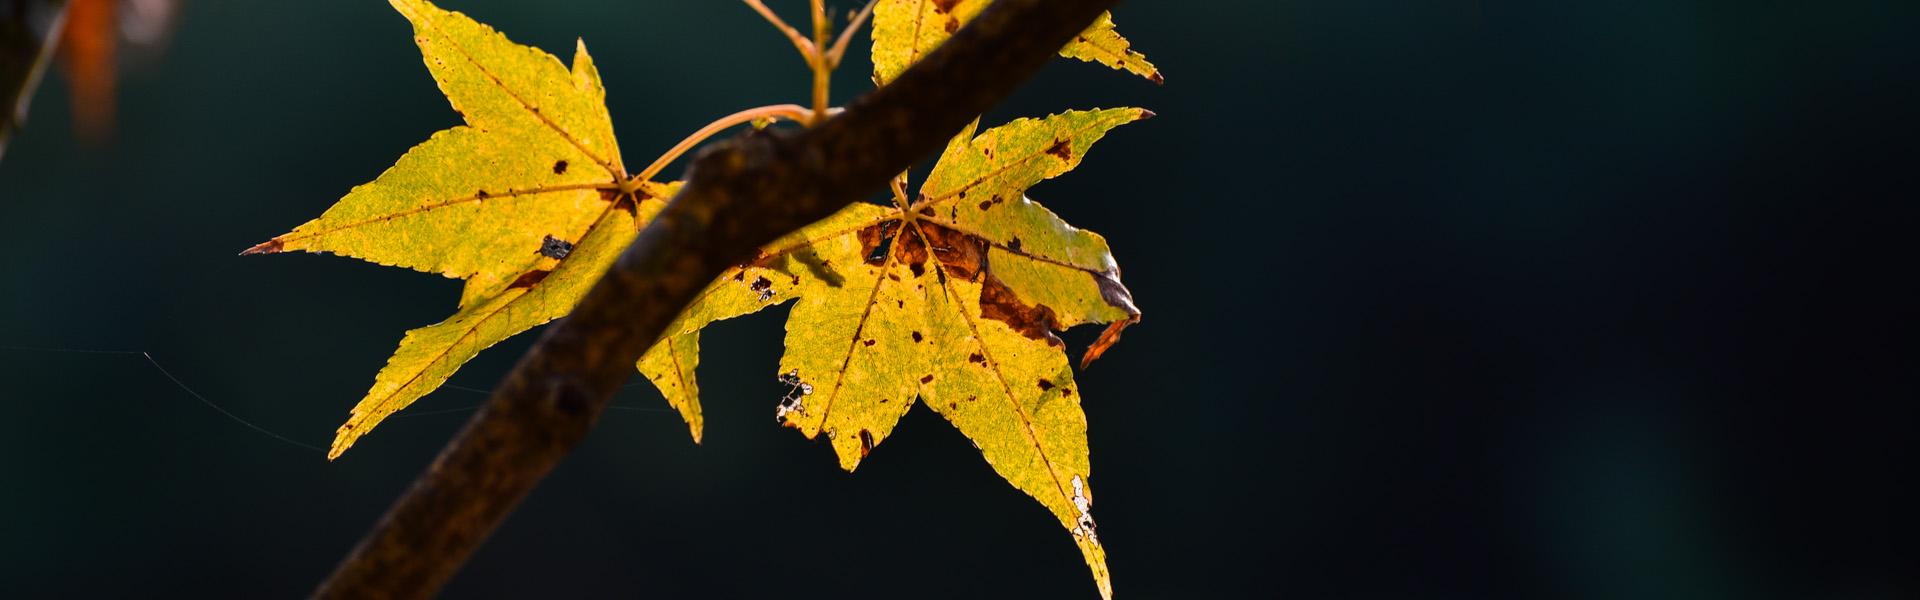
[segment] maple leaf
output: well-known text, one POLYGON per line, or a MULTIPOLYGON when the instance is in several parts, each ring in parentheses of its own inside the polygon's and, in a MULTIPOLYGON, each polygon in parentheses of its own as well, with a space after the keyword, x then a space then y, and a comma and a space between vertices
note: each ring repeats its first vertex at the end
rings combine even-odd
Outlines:
MULTIPOLYGON (((987 5, 989 0, 878 0, 873 7, 872 54, 875 83, 884 84, 943 42, 987 5)), ((687 418, 696 440, 700 439, 700 406, 694 368, 698 360, 698 336, 685 332, 665 338, 638 361, 638 369, 654 383, 671 405, 687 418)), ((1133 72, 1157 83, 1164 82, 1160 72, 1115 31, 1110 13, 1103 13, 1084 32, 1060 51, 1061 55, 1133 72)), ((1121 324, 1106 331, 1081 361, 1083 366, 1096 358, 1117 340, 1121 324)), ((759 300, 740 304, 755 310, 777 296, 792 292, 775 292, 770 285, 751 290, 747 297, 759 300)), ((712 309, 696 302, 685 319, 704 323, 745 313, 704 314, 712 309)), ((832 225, 825 221, 804 231, 817 232, 819 227, 832 225)))
POLYGON ((581 41, 570 69, 540 49, 517 44, 485 25, 421 0, 391 0, 391 4, 412 23, 427 68, 466 124, 437 132, 373 181, 357 187, 318 218, 243 253, 250 254, 298 251, 333 253, 467 280, 457 314, 438 324, 410 331, 336 436, 328 457, 336 457, 383 419, 437 388, 478 352, 509 337, 567 314, 618 254, 673 194, 679 185, 637 181, 622 166, 597 69, 581 41))
MULTIPOLYGON (((695 380, 700 330, 709 324, 798 298, 789 319, 780 379, 793 387, 776 411, 779 421, 813 439, 824 431, 845 470, 855 469, 917 400, 925 402, 970 438, 997 473, 1046 507, 1071 533, 1105 597, 1112 587, 1092 516, 1086 421, 1058 331, 1084 323, 1111 324, 1083 356, 1082 366, 1101 355, 1140 314, 1102 237, 1072 227, 1025 196, 1027 188, 1075 168, 1092 144, 1118 125, 1149 117, 1144 109, 1081 110, 1017 121, 974 135, 975 123, 953 139, 912 201, 899 178, 892 207, 859 202, 764 247, 755 259, 727 271, 690 304, 636 365, 683 415, 696 442, 703 427, 695 380)), ((422 0, 389 0, 411 22, 428 69, 466 124, 436 133, 373 181, 354 189, 320 217, 244 253, 327 252, 466 280, 458 313, 438 324, 410 331, 338 434, 328 455, 335 458, 380 421, 442 385, 462 365, 490 345, 566 314, 679 187, 629 175, 621 162, 597 69, 580 42, 571 69, 544 51, 514 43, 487 26, 422 0)), ((886 2, 876 10, 876 81, 885 81, 974 15, 985 3, 962 0, 932 3, 886 2), (913 16, 916 29, 902 30, 903 16, 913 16)), ((1114 32, 1104 16, 1061 53, 1158 78, 1158 73, 1114 32)))
POLYGON ((705 289, 668 330, 677 347, 656 346, 640 363, 645 374, 676 373, 673 362, 697 353, 697 331, 709 323, 798 298, 789 318, 779 377, 793 389, 776 410, 777 420, 811 438, 825 432, 844 469, 851 471, 880 443, 918 398, 934 409, 977 445, 995 472, 1048 508, 1072 534, 1104 595, 1112 593, 1104 557, 1092 520, 1086 423, 1063 344, 1052 332, 1083 323, 1114 324, 1086 354, 1089 361, 1118 339, 1119 330, 1140 317, 1103 237, 1071 226, 1024 195, 1030 186, 1075 168, 1089 147, 1115 126, 1152 116, 1140 108, 1066 112, 1039 119, 1021 119, 974 136, 970 126, 947 147, 914 201, 897 189, 893 206, 857 203, 764 247, 751 263, 731 269, 705 289))
MULTIPOLYGON (((1083 323, 1112 323, 1082 356, 1082 369, 1118 341, 1121 331, 1140 317, 1102 238, 1071 227, 1023 195, 1027 187, 1076 167, 1086 148, 1115 126, 1152 115, 1142 109, 1114 109, 1019 120, 973 137, 974 124, 955 137, 934 168, 917 201, 908 202, 899 188, 892 209, 861 202, 764 247, 754 262, 731 270, 704 290, 637 365, 683 415, 695 420, 700 412, 695 376, 699 331, 704 325, 799 298, 789 318, 780 379, 792 388, 777 410, 778 420, 812 438, 825 431, 843 467, 852 472, 917 400, 924 400, 968 436, 1002 477, 1046 506, 1071 532, 1104 597, 1111 597, 1110 577, 1091 515, 1086 426, 1061 344, 1052 332, 1083 323)), ((934 48, 987 5, 986 0, 879 0, 873 16, 874 81, 883 85, 934 48)), ((1107 13, 1060 52, 1163 82, 1158 70, 1118 35, 1107 13)))
MULTIPOLYGON (((913 63, 930 52, 989 4, 991 0, 879 0, 874 9, 872 58, 875 82, 883 84, 891 81, 913 63)), ((1129 42, 1117 33, 1110 13, 1103 13, 1092 25, 1059 52, 1063 56, 1097 63, 1136 74, 1157 83, 1165 81, 1159 71, 1138 52, 1132 50, 1129 42)))

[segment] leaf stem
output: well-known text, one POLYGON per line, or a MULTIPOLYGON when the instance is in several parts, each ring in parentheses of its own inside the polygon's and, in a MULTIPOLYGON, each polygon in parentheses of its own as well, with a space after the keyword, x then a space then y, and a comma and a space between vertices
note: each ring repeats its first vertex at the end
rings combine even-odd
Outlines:
POLYGON ((804 59, 813 75, 811 98, 813 109, 805 124, 811 126, 823 121, 829 114, 831 76, 843 57, 855 32, 862 27, 871 15, 878 0, 869 0, 860 11, 849 18, 848 26, 834 39, 832 24, 823 0, 809 0, 813 37, 809 39, 782 19, 760 0, 741 0, 787 37, 804 59))
POLYGON ((889 182, 889 188, 892 194, 896 206, 903 211, 907 211, 910 205, 907 195, 907 191, 909 172, 904 171, 893 177, 889 182))
POLYGON ((810 0, 814 39, 812 43, 813 50, 809 55, 809 63, 814 75, 812 91, 813 114, 807 125, 811 126, 817 124, 825 119, 826 110, 829 105, 830 79, 834 66, 829 61, 823 50, 828 44, 829 38, 832 34, 830 21, 825 10, 824 0, 810 0))
POLYGON ((850 19, 849 23, 826 54, 827 61, 831 67, 837 68, 845 54, 854 33, 861 28, 870 16, 878 0, 869 0, 867 4, 856 14, 850 19))
POLYGON ((699 129, 668 150, 642 171, 627 180, 634 185, 651 179, 676 159, 701 142, 731 127, 761 119, 784 119, 802 122, 807 122, 816 117, 816 112, 795 104, 782 104, 765 106, 743 110, 721 118, 699 129))

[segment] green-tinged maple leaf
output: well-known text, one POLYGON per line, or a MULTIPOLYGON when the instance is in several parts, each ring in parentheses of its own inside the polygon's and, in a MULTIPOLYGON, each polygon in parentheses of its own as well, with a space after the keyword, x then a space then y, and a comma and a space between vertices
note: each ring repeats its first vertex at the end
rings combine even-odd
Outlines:
POLYGON ((824 431, 844 468, 851 471, 881 442, 918 398, 947 419, 977 445, 996 472, 1047 507, 1073 535, 1104 594, 1111 594, 1105 559, 1092 520, 1086 423, 1064 348, 1053 332, 1086 322, 1114 324, 1087 353, 1089 360, 1117 340, 1119 330, 1139 317, 1103 237, 1070 226, 1024 194, 1030 186, 1074 168, 1091 145, 1114 127, 1152 115, 1142 109, 1073 111, 1040 119, 1021 119, 983 133, 961 132, 944 152, 914 201, 898 194, 892 207, 858 203, 769 245, 751 263, 732 269, 709 286, 667 331, 685 345, 656 347, 640 364, 647 374, 678 372, 673 361, 693 354, 699 328, 798 297, 787 323, 786 348, 778 373, 793 389, 777 410, 778 420, 812 438, 824 431))
MULTIPOLYGON (((542 50, 517 44, 487 26, 420 0, 392 0, 391 4, 411 22, 427 68, 466 124, 439 132, 410 150, 374 181, 355 188, 319 218, 246 251, 250 254, 291 251, 328 252, 467 280, 458 312, 442 323, 411 331, 337 435, 329 455, 335 458, 386 417, 437 388, 478 352, 511 336, 565 315, 678 186, 636 181, 624 172, 598 73, 582 42, 570 69, 542 50)), ((698 439, 699 415, 689 412, 688 419, 698 439)))
MULTIPOLYGON (((934 49, 989 4, 991 0, 880 0, 874 9, 872 58, 875 82, 883 84, 893 80, 909 66, 934 49)), ((1103 13, 1091 26, 1061 50, 1062 56, 1101 64, 1133 73, 1158 83, 1163 81, 1161 74, 1142 54, 1131 49, 1130 43, 1116 32, 1110 13, 1103 13)))

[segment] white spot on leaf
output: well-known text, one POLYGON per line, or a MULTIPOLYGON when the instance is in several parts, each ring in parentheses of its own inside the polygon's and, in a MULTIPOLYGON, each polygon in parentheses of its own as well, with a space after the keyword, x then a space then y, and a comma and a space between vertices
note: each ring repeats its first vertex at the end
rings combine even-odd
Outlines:
POLYGON ((797 369, 779 376, 777 380, 791 387, 776 409, 776 422, 782 424, 787 423, 789 413, 805 414, 803 403, 806 396, 811 394, 813 387, 799 378, 797 369))
POLYGON ((1077 523, 1071 532, 1077 537, 1084 538, 1094 545, 1099 544, 1095 530, 1095 523, 1090 513, 1091 503, 1090 499, 1086 494, 1085 484, 1080 476, 1076 475, 1070 481, 1073 490, 1072 501, 1079 513, 1077 523))

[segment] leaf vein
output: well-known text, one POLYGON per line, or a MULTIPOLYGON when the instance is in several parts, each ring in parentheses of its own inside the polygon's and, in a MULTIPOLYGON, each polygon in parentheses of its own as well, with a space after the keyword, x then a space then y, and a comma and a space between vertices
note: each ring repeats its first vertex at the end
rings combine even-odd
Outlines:
POLYGON ((949 304, 956 307, 956 311, 967 325, 969 333, 977 344, 988 367, 1002 387, 1005 395, 1022 425, 1022 432, 1038 454, 1062 499, 1071 505, 1073 501, 1062 482, 1054 461, 1048 456, 1047 447, 1039 441, 1038 435, 1034 430, 1033 419, 1020 404, 991 350, 980 333, 977 325, 967 310, 959 309, 962 305, 959 296, 951 287, 955 277, 946 273, 945 266, 936 262, 936 266, 946 275, 942 279, 942 290, 948 296, 949 304))
POLYGON ((837 373, 833 392, 829 394, 820 417, 820 425, 824 427, 837 397, 843 388, 844 378, 850 364, 852 355, 857 349, 860 336, 871 315, 879 289, 888 281, 886 273, 895 263, 895 246, 908 227, 903 223, 899 231, 895 232, 886 246, 889 250, 879 270, 879 274, 866 302, 847 349, 843 362, 837 373))
POLYGON ((498 195, 477 193, 458 198, 432 202, 421 206, 340 225, 324 230, 295 234, 291 233, 278 239, 284 242, 293 241, 332 234, 347 230, 450 207, 483 200, 504 199, 560 192, 594 189, 605 189, 605 184, 572 184, 511 191, 498 195))
MULTIPOLYGON (((471 342, 477 333, 503 311, 507 311, 510 319, 512 315, 510 309, 516 308, 518 303, 532 292, 530 287, 483 316, 463 333, 458 339, 424 363, 429 366, 421 368, 389 394, 377 401, 376 405, 364 413, 357 410, 355 416, 380 412, 397 396, 424 376, 431 366, 439 363, 447 358, 460 344, 471 342)), ((610 204, 588 229, 590 231, 600 225, 606 217, 614 212, 614 205, 610 204)), ((359 431, 363 434, 371 428, 363 428, 359 431)), ((399 409, 384 412, 391 413, 399 409)))
POLYGON ((431 27, 471 65, 504 93, 525 109, 544 125, 552 130, 606 170, 615 178, 625 178, 624 169, 599 156, 516 93, 485 66, 475 59, 469 51, 455 39, 444 31, 436 20, 429 17, 420 19, 431 27))

